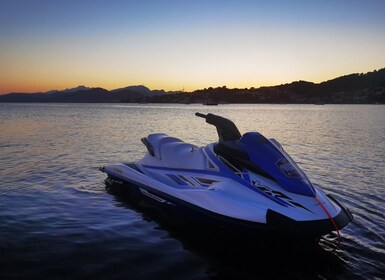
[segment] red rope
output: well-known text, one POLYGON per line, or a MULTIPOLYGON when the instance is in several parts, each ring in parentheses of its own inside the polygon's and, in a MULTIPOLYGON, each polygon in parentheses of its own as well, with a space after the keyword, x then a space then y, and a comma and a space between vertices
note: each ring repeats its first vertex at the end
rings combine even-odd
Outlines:
POLYGON ((342 239, 338 228, 330 213, 329 212, 319 199, 317 197, 313 197, 314 200, 319 203, 319 204, 323 210, 325 212, 332 223, 337 232, 338 238, 338 242, 337 247, 332 250, 335 251, 340 245, 342 239))

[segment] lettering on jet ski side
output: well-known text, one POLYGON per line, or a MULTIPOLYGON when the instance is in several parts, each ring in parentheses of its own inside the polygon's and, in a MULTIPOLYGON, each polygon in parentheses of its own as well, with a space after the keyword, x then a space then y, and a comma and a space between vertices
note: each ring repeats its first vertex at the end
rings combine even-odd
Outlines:
POLYGON ((253 180, 252 183, 255 187, 262 191, 266 194, 273 197, 283 199, 292 205, 298 207, 302 208, 312 213, 314 213, 302 205, 295 201, 291 198, 284 194, 278 191, 273 190, 267 186, 263 185, 260 185, 260 182, 256 181, 253 180))

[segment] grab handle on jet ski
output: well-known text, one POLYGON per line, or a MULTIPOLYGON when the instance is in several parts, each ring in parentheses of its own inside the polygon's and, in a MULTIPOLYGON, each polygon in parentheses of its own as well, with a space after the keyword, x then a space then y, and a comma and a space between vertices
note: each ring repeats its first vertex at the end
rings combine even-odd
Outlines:
POLYGON ((204 118, 206 122, 216 127, 219 139, 219 142, 238 140, 241 138, 241 135, 235 124, 230 120, 220 116, 216 115, 210 113, 206 115, 198 112, 195 113, 196 116, 204 118))

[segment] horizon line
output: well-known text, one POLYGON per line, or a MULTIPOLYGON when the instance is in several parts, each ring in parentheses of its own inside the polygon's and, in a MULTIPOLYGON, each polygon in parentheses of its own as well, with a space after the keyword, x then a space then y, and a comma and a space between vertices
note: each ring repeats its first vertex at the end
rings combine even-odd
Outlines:
POLYGON ((294 80, 290 82, 268 85, 257 86, 241 87, 243 86, 228 87, 225 85, 208 86, 197 88, 190 90, 185 90, 185 86, 182 86, 182 89, 166 90, 163 88, 151 88, 144 83, 140 84, 136 84, 113 88, 112 87, 92 86, 90 87, 83 84, 79 84, 73 87, 67 87, 63 89, 54 89, 38 91, 18 91, 4 92, 0 92, 0 95, 15 94, 19 93, 22 94, 47 93, 57 91, 59 92, 78 88, 79 87, 85 87, 89 89, 101 88, 108 91, 112 91, 129 87, 135 87, 142 86, 147 88, 151 91, 155 91, 160 90, 158 91, 173 92, 186 92, 186 93, 212 88, 219 88, 224 87, 230 89, 253 89, 251 88, 257 89, 265 87, 272 87, 289 84, 297 82, 306 82, 315 84, 319 84, 346 76, 366 74, 379 71, 385 69, 385 67, 377 69, 367 72, 357 72, 343 75, 319 82, 308 81, 299 79, 300 80, 294 80))

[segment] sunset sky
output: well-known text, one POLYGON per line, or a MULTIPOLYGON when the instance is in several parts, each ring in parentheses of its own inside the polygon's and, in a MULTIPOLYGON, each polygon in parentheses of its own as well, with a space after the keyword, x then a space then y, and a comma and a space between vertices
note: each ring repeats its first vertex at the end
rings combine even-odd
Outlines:
POLYGON ((0 93, 48 91, 54 89, 60 90, 81 85, 111 89, 133 85, 144 85, 152 89, 179 90, 184 89, 188 91, 211 86, 244 87, 255 87, 280 84, 298 80, 319 82, 346 74, 372 71, 385 67, 385 0, 261 1, 199 1, 181 1, 65 0, 0 0, 0 93))

